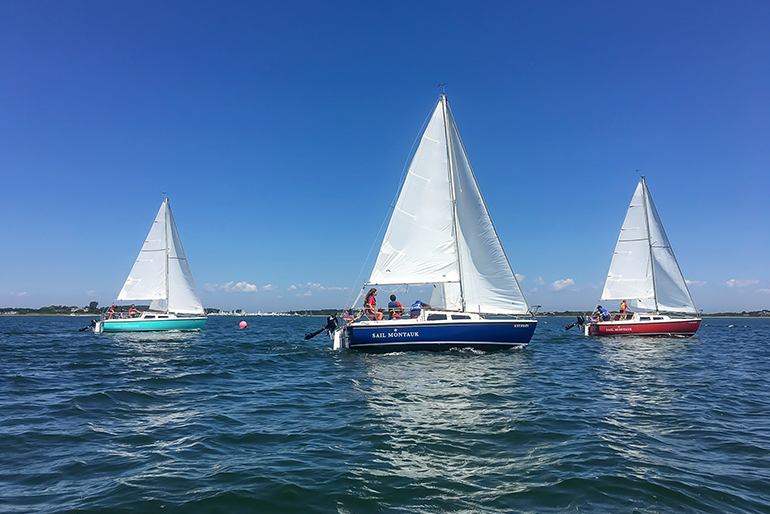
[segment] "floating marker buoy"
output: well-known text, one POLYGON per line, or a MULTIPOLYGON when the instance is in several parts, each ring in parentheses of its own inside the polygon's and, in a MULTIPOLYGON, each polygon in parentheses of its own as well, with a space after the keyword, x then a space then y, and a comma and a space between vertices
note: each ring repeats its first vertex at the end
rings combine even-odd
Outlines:
POLYGON ((239 327, 242 329, 246 327, 247 326, 247 322, 246 321, 242 321, 239 323, 239 327))

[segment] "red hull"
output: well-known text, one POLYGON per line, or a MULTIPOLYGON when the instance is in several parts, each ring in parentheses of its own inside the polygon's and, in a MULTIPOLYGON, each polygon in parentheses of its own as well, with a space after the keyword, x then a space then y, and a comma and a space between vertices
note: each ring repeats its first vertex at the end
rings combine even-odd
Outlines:
POLYGON ((649 321, 641 321, 590 323, 587 327, 587 335, 596 336, 615 336, 622 335, 645 336, 693 336, 697 331, 701 322, 701 319, 685 319, 683 320, 649 321))

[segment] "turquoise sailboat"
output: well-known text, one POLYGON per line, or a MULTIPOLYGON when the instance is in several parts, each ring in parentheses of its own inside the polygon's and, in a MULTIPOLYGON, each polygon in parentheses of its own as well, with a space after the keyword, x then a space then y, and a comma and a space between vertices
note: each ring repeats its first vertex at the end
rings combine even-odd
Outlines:
POLYGON ((111 332, 159 331, 180 330, 199 330, 205 325, 207 318, 194 282, 182 245, 167 196, 160 208, 142 248, 116 300, 129 302, 150 301, 150 309, 133 317, 119 317, 118 312, 106 315, 94 324, 94 333, 111 332))

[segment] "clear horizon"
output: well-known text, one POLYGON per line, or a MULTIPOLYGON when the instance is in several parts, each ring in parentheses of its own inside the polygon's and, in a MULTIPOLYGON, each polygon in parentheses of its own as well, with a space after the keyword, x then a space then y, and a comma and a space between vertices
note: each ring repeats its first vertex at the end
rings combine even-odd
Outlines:
POLYGON ((376 5, 347 2, 137 2, 37 1, 0 3, 0 55, 4 55, 0 89, 0 164, 3 175, 0 208, 0 307, 111 304, 127 277, 164 195, 168 194, 187 257, 205 307, 254 312, 316 309, 352 302, 371 269, 409 152, 444 83, 457 125, 495 226, 529 304, 547 312, 596 306, 625 212, 640 176, 644 174, 697 308, 706 313, 770 309, 770 173, 770 39, 769 2, 593 2, 484 3, 398 2, 376 5))

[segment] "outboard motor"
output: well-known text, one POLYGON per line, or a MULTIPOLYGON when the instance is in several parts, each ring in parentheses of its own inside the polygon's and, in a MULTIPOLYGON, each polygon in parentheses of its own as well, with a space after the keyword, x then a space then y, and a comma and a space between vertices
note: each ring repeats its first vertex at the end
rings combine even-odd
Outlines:
POLYGON ((80 329, 78 330, 81 331, 81 332, 86 330, 91 329, 93 330, 95 328, 97 321, 98 320, 92 319, 90 325, 87 326, 80 329))
POLYGON ((305 334, 305 340, 311 339, 325 330, 331 336, 339 325, 336 316, 328 316, 326 326, 314 332, 305 334))
POLYGON ((582 316, 577 316, 577 318, 576 322, 572 324, 565 327, 565 330, 569 330, 575 326, 577 325, 582 331, 586 322, 582 316))
POLYGON ((327 319, 327 323, 326 327, 327 333, 331 336, 332 333, 338 328, 339 324, 336 316, 328 316, 327 319))

